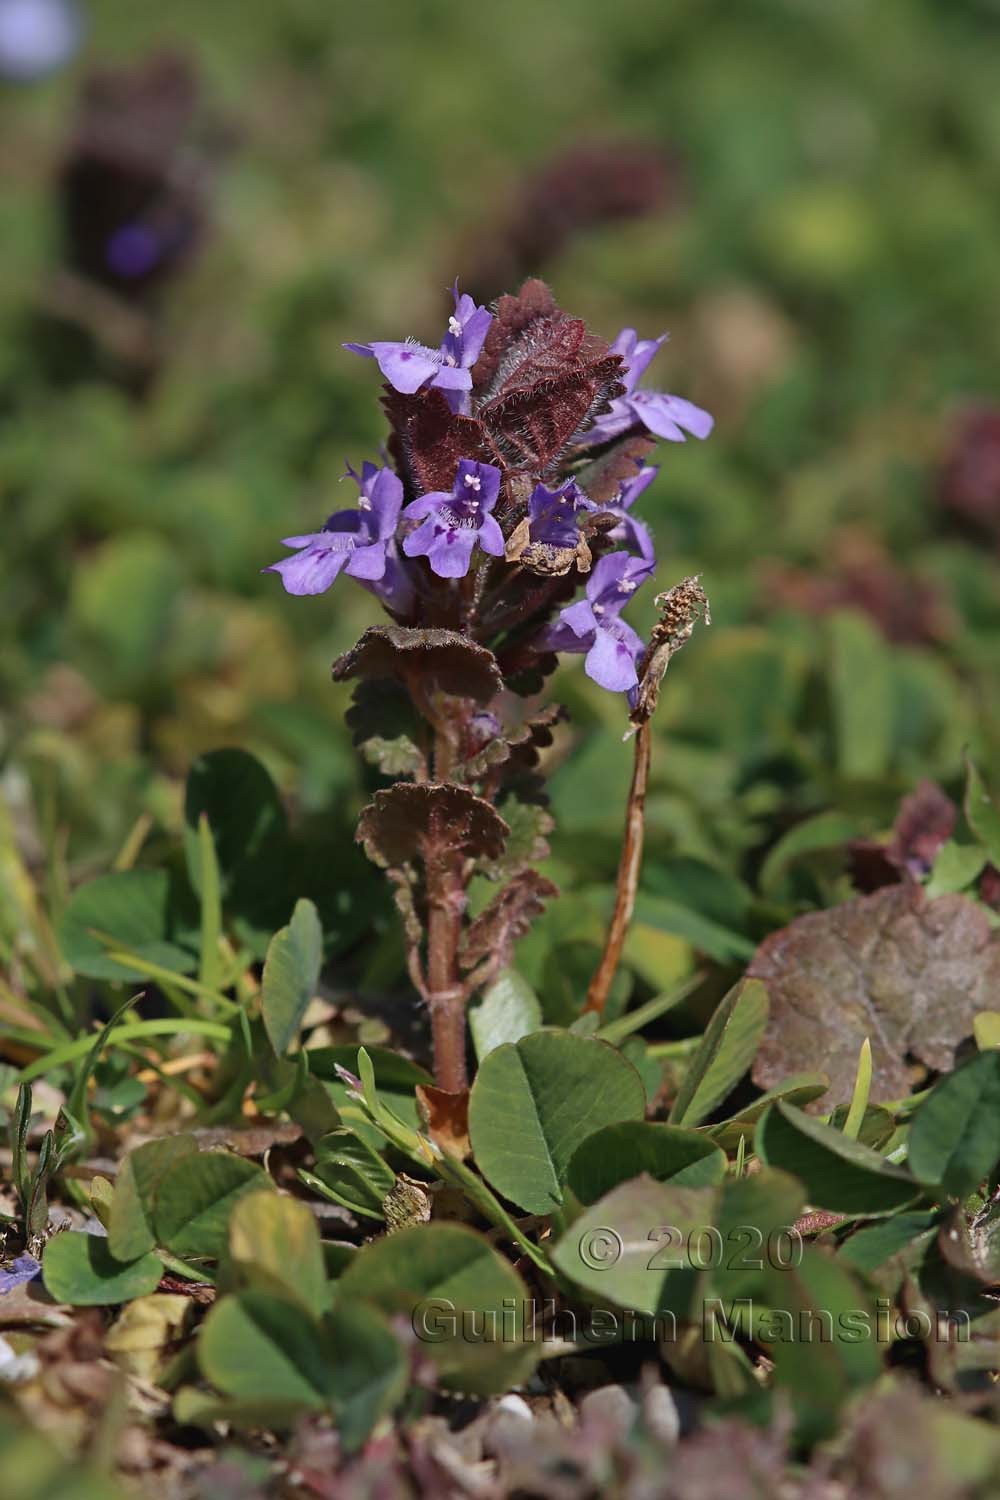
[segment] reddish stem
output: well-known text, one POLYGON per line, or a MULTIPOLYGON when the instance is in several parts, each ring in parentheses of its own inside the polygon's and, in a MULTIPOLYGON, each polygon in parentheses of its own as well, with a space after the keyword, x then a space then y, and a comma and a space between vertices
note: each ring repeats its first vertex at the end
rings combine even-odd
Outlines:
POLYGON ((617 970, 634 907, 640 872, 644 838, 644 815, 651 756, 651 722, 647 720, 638 727, 635 738, 635 758, 626 814, 625 830, 617 880, 615 905, 600 962, 589 987, 584 1011, 602 1013, 617 970))

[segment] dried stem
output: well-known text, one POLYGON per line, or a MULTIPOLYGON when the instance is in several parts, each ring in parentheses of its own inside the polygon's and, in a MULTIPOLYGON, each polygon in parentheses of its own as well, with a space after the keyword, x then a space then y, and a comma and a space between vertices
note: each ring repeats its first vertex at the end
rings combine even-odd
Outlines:
POLYGON ((589 987, 584 1011, 603 1012, 618 966, 634 907, 640 872, 644 840, 644 816, 651 755, 651 722, 647 720, 638 727, 634 740, 635 750, 633 772, 627 805, 623 844, 617 879, 615 904, 600 962, 589 987))

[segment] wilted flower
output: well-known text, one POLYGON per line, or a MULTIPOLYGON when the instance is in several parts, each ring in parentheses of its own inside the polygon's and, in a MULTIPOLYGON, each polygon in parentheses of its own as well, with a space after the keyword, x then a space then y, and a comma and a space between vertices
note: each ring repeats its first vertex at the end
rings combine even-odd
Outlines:
POLYGON ((364 582, 376 582, 383 579, 387 569, 387 547, 395 532, 403 497, 402 481, 391 471, 365 462, 360 478, 352 469, 348 471, 359 485, 360 492, 357 509, 342 510, 331 515, 320 532, 284 538, 283 545, 300 549, 296 555, 283 560, 263 570, 280 574, 287 592, 296 595, 314 595, 327 591, 342 570, 364 582))
POLYGON ((472 388, 471 368, 478 358, 492 318, 487 308, 477 305, 468 294, 459 295, 457 280, 453 288, 454 310, 448 321, 448 330, 439 348, 435 350, 409 339, 402 341, 377 341, 365 344, 348 342, 343 346, 350 351, 376 360, 380 370, 395 390, 403 394, 412 394, 424 386, 436 387, 447 394, 453 410, 458 411, 468 407, 467 394, 472 388))
POLYGON ((685 431, 704 440, 711 431, 715 421, 709 414, 686 399, 664 393, 636 389, 639 381, 666 338, 666 333, 655 339, 640 340, 635 329, 623 329, 610 347, 612 352, 621 356, 625 365, 622 377, 626 386, 626 394, 612 401, 610 410, 582 435, 580 440, 590 445, 604 443, 636 426, 642 426, 655 436, 672 441, 685 441, 685 431))
POLYGON ((585 670, 592 680, 610 691, 629 691, 638 681, 636 663, 644 648, 642 640, 636 631, 619 617, 621 612, 639 586, 653 575, 652 561, 622 552, 615 552, 600 559, 587 582, 585 598, 563 609, 554 623, 543 633, 540 643, 543 649, 574 653, 586 653, 585 670))
POLYGON ((499 494, 501 472, 496 466, 462 458, 458 464, 452 491, 433 491, 408 504, 403 513, 406 518, 423 522, 403 540, 403 552, 409 557, 426 556, 433 572, 443 578, 456 578, 466 575, 476 545, 492 556, 501 557, 504 553, 504 538, 498 523, 491 514, 499 494))

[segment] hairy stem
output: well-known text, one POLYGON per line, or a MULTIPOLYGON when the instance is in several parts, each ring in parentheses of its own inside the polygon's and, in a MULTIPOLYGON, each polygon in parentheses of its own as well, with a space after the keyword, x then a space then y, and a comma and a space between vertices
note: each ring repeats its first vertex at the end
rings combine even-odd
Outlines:
POLYGON ((617 877, 615 905, 601 958, 589 987, 584 1011, 603 1012, 618 966, 634 907, 640 872, 644 838, 644 816, 651 755, 651 722, 647 720, 638 727, 635 737, 634 767, 627 805, 623 844, 617 877))
MULTIPOLYGON (((465 900, 463 859, 460 854, 449 852, 436 855, 426 865, 427 931, 427 1002, 430 1010, 436 1084, 447 1092, 459 1092, 467 1087, 465 1023, 465 988, 459 979, 458 954, 465 900)), ((435 775, 440 782, 446 779, 452 762, 453 747, 445 730, 439 729, 435 739, 435 775)))

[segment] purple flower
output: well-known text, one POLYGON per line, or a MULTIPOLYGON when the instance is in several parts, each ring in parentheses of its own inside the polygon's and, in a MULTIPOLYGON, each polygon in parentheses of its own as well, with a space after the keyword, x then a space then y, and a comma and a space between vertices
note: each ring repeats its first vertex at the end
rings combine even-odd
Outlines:
POLYGON ((407 616, 412 612, 416 597, 416 593, 395 538, 390 538, 385 545, 385 571, 379 580, 361 580, 362 586, 375 595, 390 612, 398 616, 407 616))
POLYGON ((423 522, 403 539, 402 550, 407 557, 426 556, 432 571, 440 577, 451 578, 462 577, 467 573, 475 545, 493 556, 504 556, 504 539, 500 527, 491 514, 499 494, 501 472, 496 466, 462 458, 458 463, 453 490, 427 493, 404 507, 403 516, 423 522))
POLYGON ((468 403, 467 394, 472 388, 471 368, 477 360, 493 317, 485 306, 478 306, 468 294, 459 295, 457 280, 452 290, 455 308, 448 322, 448 330, 439 348, 435 350, 409 339, 402 341, 378 341, 366 344, 346 343, 345 348, 360 355, 375 359, 382 373, 396 391, 411 395, 427 384, 444 391, 454 411, 464 410, 468 403))
POLYGON ((579 538, 578 515, 598 508, 572 479, 554 491, 543 484, 536 485, 528 501, 529 539, 531 543, 539 543, 557 548, 575 548, 579 538))
POLYGON ((315 595, 327 590, 342 570, 364 582, 373 583, 383 579, 387 569, 387 547, 395 531, 403 498, 402 483, 394 471, 365 462, 360 478, 349 466, 348 473, 359 485, 360 493, 357 508, 333 513, 319 532, 283 539, 283 545, 300 549, 298 553, 263 570, 280 573, 287 592, 296 595, 315 595))
POLYGON ((14 1290, 17 1286, 33 1280, 41 1272, 41 1265, 39 1261, 29 1254, 25 1253, 17 1257, 9 1270, 0 1269, 0 1295, 4 1295, 14 1290))
POLYGON ((611 352, 620 355, 626 364, 622 378, 626 387, 625 395, 613 401, 609 412, 598 419, 592 427, 579 435, 579 440, 589 445, 603 443, 639 424, 658 437, 671 441, 685 441, 685 431, 704 440, 711 431, 715 421, 708 413, 685 399, 664 393, 636 389, 639 380, 668 335, 640 341, 634 329, 623 329, 611 346, 611 352))
POLYGON ((610 512, 621 517, 619 525, 607 533, 610 540, 635 552, 652 564, 655 560, 653 542, 648 527, 631 514, 631 507, 655 479, 659 471, 658 466, 643 466, 636 475, 623 486, 614 505, 607 508, 610 512))
POLYGON ((578 653, 586 652, 585 670, 593 680, 610 691, 629 691, 638 681, 636 664, 645 647, 637 632, 619 617, 635 590, 653 574, 653 562, 643 557, 634 557, 622 551, 601 557, 588 579, 585 598, 563 609, 557 620, 542 633, 539 643, 542 649, 578 653))

